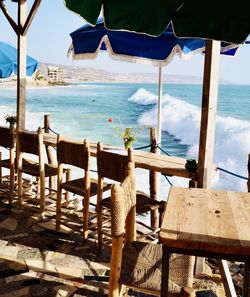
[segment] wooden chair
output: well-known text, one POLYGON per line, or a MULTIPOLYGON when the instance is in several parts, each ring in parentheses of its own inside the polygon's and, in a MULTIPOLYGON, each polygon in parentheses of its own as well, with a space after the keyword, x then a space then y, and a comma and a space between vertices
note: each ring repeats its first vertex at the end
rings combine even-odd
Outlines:
MULTIPOLYGON (((112 249, 110 275, 109 282, 109 297, 116 297, 121 296, 124 289, 129 288, 155 295, 160 295, 162 260, 162 247, 158 244, 142 242, 136 241, 136 229, 135 225, 136 217, 136 199, 135 180, 132 163, 130 163, 128 175, 120 185, 116 184, 112 186, 111 193, 111 221, 112 249)), ((171 296, 194 296, 192 288, 194 262, 193 257, 174 254, 170 263, 170 273, 169 292, 171 296)))
POLYGON ((69 141, 63 140, 63 136, 58 135, 57 148, 58 171, 57 196, 57 205, 56 228, 60 230, 61 220, 62 192, 62 189, 73 193, 83 197, 82 203, 83 211, 83 238, 87 239, 88 235, 89 225, 88 227, 89 215, 89 203, 90 197, 97 194, 97 180, 90 178, 90 157, 89 142, 86 140, 84 140, 83 144, 79 144, 69 141), (76 179, 72 179, 62 183, 63 164, 67 164, 83 169, 83 177, 76 179))
POLYGON ((39 179, 38 185, 40 196, 40 211, 42 214, 45 210, 45 178, 55 176, 57 175, 57 167, 53 165, 48 164, 44 162, 43 145, 43 133, 40 126, 37 132, 23 131, 17 131, 17 162, 18 184, 18 203, 19 207, 22 207, 24 202, 23 195, 23 173, 33 176, 39 179), (26 153, 34 155, 38 157, 38 160, 23 159, 23 153, 26 153))
MULTIPOLYGON (((97 148, 97 160, 98 182, 97 207, 98 242, 100 250, 102 248, 103 240, 102 208, 104 207, 110 209, 110 197, 103 199, 103 188, 104 178, 107 178, 117 182, 121 182, 126 176, 128 163, 130 162, 134 163, 134 158, 131 149, 128 149, 128 153, 123 155, 118 152, 104 151, 102 143, 98 143, 97 148)), ((147 195, 142 192, 138 191, 136 193, 136 214, 144 214, 149 211, 153 209, 159 209, 163 207, 163 203, 159 201, 155 200, 151 198, 147 195)), ((150 233, 152 233, 152 229, 150 227, 150 233)))
POLYGON ((9 205, 12 205, 13 197, 14 193, 15 175, 15 132, 14 125, 10 125, 10 128, 6 127, 0 126, 0 146, 9 149, 9 158, 7 159, 3 159, 3 161, 0 155, 0 173, 1 183, 3 178, 2 173, 2 168, 6 168, 9 169, 10 173, 9 178, 9 205))

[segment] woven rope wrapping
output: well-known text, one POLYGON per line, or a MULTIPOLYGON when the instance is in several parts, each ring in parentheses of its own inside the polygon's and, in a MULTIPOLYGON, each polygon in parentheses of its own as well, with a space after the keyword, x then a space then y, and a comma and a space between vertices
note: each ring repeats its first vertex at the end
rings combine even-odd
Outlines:
MULTIPOLYGON (((136 241, 130 244, 126 244, 123 250, 121 274, 120 283, 130 286, 148 290, 160 291, 162 264, 162 246, 158 244, 154 244, 145 242, 140 242, 136 241)), ((180 293, 182 287, 192 287, 193 277, 194 257, 176 254, 172 254, 170 260, 170 272, 169 287, 168 289, 170 293, 180 293)))
POLYGON ((170 279, 181 287, 192 287, 193 281, 193 275, 194 263, 195 257, 186 255, 174 254, 172 254, 170 262, 170 279))
POLYGON ((126 218, 131 209, 136 206, 136 197, 135 184, 135 180, 134 176, 130 173, 124 180, 120 186, 116 185, 112 188, 111 209, 111 220, 112 226, 111 230, 112 236, 118 237, 124 234, 125 230, 125 224, 126 218))

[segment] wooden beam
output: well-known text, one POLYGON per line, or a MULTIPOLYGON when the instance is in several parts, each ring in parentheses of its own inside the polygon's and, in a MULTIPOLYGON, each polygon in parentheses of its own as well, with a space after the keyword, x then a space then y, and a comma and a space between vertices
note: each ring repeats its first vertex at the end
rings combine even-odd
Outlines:
POLYGON ((18 61, 17 84, 17 129, 21 130, 25 129, 25 118, 26 98, 26 37, 22 35, 22 29, 24 25, 26 18, 26 11, 27 5, 26 0, 19 0, 18 3, 18 57, 18 61))
POLYGON ((41 2, 41 0, 35 0, 30 11, 25 23, 22 30, 22 35, 24 36, 26 35, 29 28, 36 13, 38 9, 41 2))
POLYGON ((216 116, 217 104, 218 84, 219 70, 220 48, 220 41, 207 40, 206 44, 205 58, 203 83, 202 104, 200 132, 199 154, 198 161, 198 187, 203 188, 201 187, 207 188, 211 182, 211 175, 213 160, 214 141, 215 133, 216 116))
POLYGON ((11 16, 7 10, 6 6, 5 5, 1 0, 0 3, 0 7, 6 18, 13 29, 18 36, 18 26, 11 16))

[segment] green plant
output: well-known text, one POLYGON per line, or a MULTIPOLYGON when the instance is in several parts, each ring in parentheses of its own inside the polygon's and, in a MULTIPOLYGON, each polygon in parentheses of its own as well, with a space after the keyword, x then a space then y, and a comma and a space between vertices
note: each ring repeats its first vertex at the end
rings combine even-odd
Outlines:
POLYGON ((132 146, 133 143, 136 139, 136 134, 133 132, 131 127, 126 127, 121 134, 120 134, 123 139, 124 143, 125 149, 127 149, 132 146))
MULTIPOLYGON (((122 138, 123 140, 125 149, 127 149, 132 146, 137 137, 138 132, 139 133, 141 129, 140 128, 138 129, 130 127, 124 127, 126 128, 115 126, 113 126, 113 129, 117 132, 118 136, 122 138)), ((113 122, 113 119, 109 117, 108 122, 113 122)))
POLYGON ((12 125, 16 124, 17 118, 16 120, 16 116, 11 115, 7 114, 4 118, 5 118, 7 124, 8 122, 11 126, 12 125))

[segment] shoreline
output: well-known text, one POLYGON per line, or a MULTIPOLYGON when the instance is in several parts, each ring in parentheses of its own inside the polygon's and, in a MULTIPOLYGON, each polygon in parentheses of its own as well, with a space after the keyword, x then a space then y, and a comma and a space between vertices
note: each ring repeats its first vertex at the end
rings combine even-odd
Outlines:
MULTIPOLYGON (((26 88, 29 89, 39 89, 63 87, 70 87, 79 85, 84 84, 102 83, 107 84, 157 84, 157 82, 147 81, 134 81, 114 80, 116 81, 110 80, 96 80, 82 81, 77 80, 69 82, 65 82, 65 84, 51 84, 47 82, 46 83, 34 82, 27 82, 26 88)), ((0 80, 0 90, 3 89, 16 89, 17 87, 17 83, 16 81, 6 82, 1 82, 0 80)), ((163 82, 172 85, 170 84, 176 85, 202 85, 202 83, 186 82, 163 82)), ((228 83, 224 83, 220 85, 235 86, 247 86, 249 85, 239 84, 228 83)))

